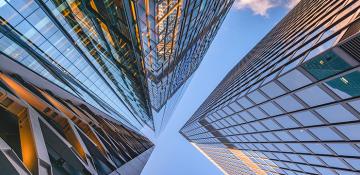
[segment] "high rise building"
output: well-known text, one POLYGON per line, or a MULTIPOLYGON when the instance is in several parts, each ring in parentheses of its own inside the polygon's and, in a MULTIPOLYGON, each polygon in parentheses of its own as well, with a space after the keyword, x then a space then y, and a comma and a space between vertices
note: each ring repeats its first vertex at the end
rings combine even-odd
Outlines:
POLYGON ((153 144, 138 131, 146 125, 153 129, 152 109, 149 100, 145 76, 140 66, 141 54, 134 30, 137 26, 129 22, 130 7, 121 1, 39 0, 0 0, 0 128, 1 174, 122 174, 139 175, 153 149, 153 144))
POLYGON ((35 72, 30 70, 4 55, 0 55, 0 156, 1 174, 35 174, 39 175, 88 174, 120 174, 139 175, 154 148, 153 144, 145 137, 107 114, 62 88, 42 77, 35 72))
POLYGON ((359 68, 360 54, 360 0, 302 0, 288 14, 231 70, 180 131, 182 135, 186 138, 226 174, 236 175, 245 174, 360 174, 360 146, 359 142, 360 122, 360 72, 359 68))
POLYGON ((151 104, 154 110, 154 116, 155 130, 161 130, 166 124, 173 110, 186 87, 187 80, 198 67, 201 61, 215 36, 221 24, 234 1, 235 0, 172 0, 168 1, 162 0, 158 1, 152 0, 140 0, 135 2, 131 1, 131 5, 136 17, 134 20, 139 26, 135 31, 140 39, 143 56, 142 65, 145 76, 146 74, 149 94, 151 104))
POLYGON ((186 85, 183 85, 199 65, 234 0, 176 0, 166 1, 144 0, 110 0, 106 1, 94 0, 85 1, 77 0, 21 0, 17 1, 7 0, 0 0, 0 9, 1 31, 0 38, 0 51, 36 72, 99 109, 131 127, 141 130, 145 125, 154 130, 160 130, 171 114, 186 85))

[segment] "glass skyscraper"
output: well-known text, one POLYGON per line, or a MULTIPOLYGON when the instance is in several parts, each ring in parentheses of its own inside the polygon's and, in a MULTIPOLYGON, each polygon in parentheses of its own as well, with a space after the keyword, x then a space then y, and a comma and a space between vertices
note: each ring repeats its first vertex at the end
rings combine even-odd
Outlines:
POLYGON ((139 39, 143 56, 141 61, 143 70, 147 78, 147 82, 149 98, 153 109, 155 130, 159 132, 164 128, 170 116, 187 85, 187 81, 198 67, 222 23, 234 0, 172 0, 168 1, 164 0, 140 0, 135 2, 131 1, 132 10, 136 18, 134 21, 139 25, 134 29, 139 39))
POLYGON ((211 43, 234 0, 172 0, 168 1, 146 0, 105 0, 90 0, 86 1, 76 0, 0 0, 0 51, 5 55, 34 71, 71 93, 120 121, 130 127, 140 130, 146 125, 154 130, 160 130, 167 121, 186 86, 185 83, 199 65, 211 43))
POLYGON ((360 174, 360 168, 360 102, 360 0, 302 0, 288 14, 231 70, 180 131, 182 135, 226 174, 236 175, 243 174, 316 174, 332 175, 339 174, 360 174))

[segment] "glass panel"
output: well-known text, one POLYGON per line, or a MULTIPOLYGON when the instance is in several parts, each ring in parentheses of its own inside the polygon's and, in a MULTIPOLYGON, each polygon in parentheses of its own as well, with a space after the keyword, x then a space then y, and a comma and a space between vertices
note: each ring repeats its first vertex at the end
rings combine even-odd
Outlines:
POLYGON ((249 94, 248 97, 257 104, 258 104, 267 100, 266 97, 264 97, 261 93, 256 90, 255 91, 249 94))
POLYGON ((297 110, 305 108, 296 100, 290 95, 287 95, 276 99, 275 98, 275 102, 280 105, 280 106, 288 112, 294 111, 297 110))
POLYGON ((305 112, 299 112, 291 114, 293 117, 303 125, 305 126, 318 125, 323 124, 323 122, 319 119, 312 113, 308 111, 303 111, 305 112))
POLYGON ((342 138, 338 135, 331 129, 326 127, 321 127, 319 128, 313 128, 309 129, 313 134, 321 140, 326 141, 332 140, 330 141, 338 140, 342 140, 342 138))
POLYGON ((360 71, 357 71, 353 72, 344 76, 329 81, 325 83, 328 87, 343 99, 353 97, 360 96, 360 71))
POLYGON ((306 147, 310 149, 313 153, 318 154, 331 154, 331 152, 325 148, 322 144, 314 143, 307 143, 309 144, 305 144, 306 147))
POLYGON ((351 140, 360 140, 360 124, 351 124, 349 125, 343 125, 337 126, 335 127, 339 130, 346 136, 351 140))
POLYGON ((286 87, 290 90, 294 90, 296 89, 304 86, 311 83, 311 80, 304 76, 301 72, 296 69, 279 78, 279 81, 286 87))
POLYGON ((260 106, 265 112, 271 116, 277 115, 282 113, 282 111, 271 102, 268 102, 260 106))
POLYGON ((260 119, 267 117, 268 116, 257 107, 252 107, 254 108, 251 108, 247 111, 250 112, 255 118, 260 119))
POLYGON ((330 106, 322 108, 316 110, 319 114, 329 122, 332 123, 344 122, 357 120, 357 118, 343 107, 344 106, 338 105, 332 105, 334 106, 330 106))
POLYGON ((334 143, 332 144, 326 144, 339 155, 350 156, 360 156, 360 153, 356 150, 349 144, 334 143))
POLYGON ((289 117, 287 116, 278 116, 280 117, 276 117, 275 119, 279 124, 285 128, 292 128, 299 127, 299 125, 293 120, 289 117))
POLYGON ((337 73, 345 70, 351 67, 351 66, 336 54, 332 51, 328 51, 312 59, 304 64, 303 67, 313 76, 317 79, 320 80, 331 76, 337 73))
POLYGON ((306 130, 302 129, 298 129, 296 130, 291 130, 290 133, 294 135, 299 141, 315 141, 315 140, 306 130))
POLYGON ((285 91, 281 88, 274 82, 272 82, 262 87, 261 90, 267 95, 271 98, 272 98, 276 97, 285 93, 285 91))
POLYGON ((317 86, 312 86, 312 87, 305 89, 296 93, 295 94, 302 100, 307 104, 310 106, 314 106, 322 104, 327 103, 334 101, 331 97, 320 88, 317 86))
POLYGON ((251 102, 245 97, 243 97, 237 101, 242 107, 247 108, 251 107, 253 105, 252 102, 251 102))

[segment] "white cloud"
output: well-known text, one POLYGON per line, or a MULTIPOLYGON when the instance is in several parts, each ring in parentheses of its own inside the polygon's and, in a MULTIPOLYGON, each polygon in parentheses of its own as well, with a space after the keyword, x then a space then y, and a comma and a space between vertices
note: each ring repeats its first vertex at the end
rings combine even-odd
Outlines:
POLYGON ((292 9, 294 7, 295 7, 296 4, 300 2, 300 0, 288 0, 287 4, 286 5, 287 8, 292 9))
POLYGON ((248 9, 252 10, 255 15, 268 16, 268 10, 272 8, 280 6, 285 7, 290 9, 294 7, 300 0, 236 0, 234 6, 235 8, 240 10, 248 8, 248 9))

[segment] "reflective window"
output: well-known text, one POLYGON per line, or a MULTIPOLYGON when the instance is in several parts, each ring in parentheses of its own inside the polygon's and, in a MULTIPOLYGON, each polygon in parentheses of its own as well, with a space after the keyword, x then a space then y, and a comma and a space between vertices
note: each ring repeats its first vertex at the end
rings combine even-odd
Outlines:
POLYGON ((245 97, 243 97, 237 101, 239 104, 245 108, 248 108, 252 106, 253 105, 252 102, 251 102, 245 97))
POLYGON ((325 108, 316 109, 317 112, 324 118, 329 122, 332 123, 344 122, 357 120, 357 118, 343 107, 344 106, 338 105, 332 105, 334 106, 323 107, 325 108))
POLYGON ((309 130, 317 137, 321 140, 326 141, 333 140, 331 141, 336 140, 342 140, 342 138, 331 129, 327 127, 320 127, 318 128, 310 128, 309 130))
POLYGON ((359 112, 360 112, 360 100, 356 100, 356 101, 349 102, 349 106, 350 105, 356 110, 359 112))
POLYGON ((279 124, 285 128, 293 128, 298 127, 300 126, 289 117, 287 116, 278 116, 280 117, 276 117, 275 119, 279 124))
POLYGON ((315 139, 304 129, 296 129, 298 130, 294 130, 288 131, 292 134, 300 141, 314 141, 315 139))
POLYGON ((247 112, 248 111, 244 111, 240 113, 239 114, 242 118, 243 119, 247 121, 247 122, 255 120, 256 119, 247 112))
POLYGON ((351 165, 353 167, 358 170, 360 170, 360 160, 359 159, 347 158, 344 160, 351 165))
POLYGON ((288 132, 284 131, 278 131, 273 133, 278 136, 281 140, 286 141, 296 141, 288 132))
POLYGON ((252 107, 254 108, 251 108, 247 111, 249 112, 257 119, 261 119, 266 117, 268 116, 257 107, 252 107))
POLYGON ((323 124, 323 122, 319 119, 312 113, 308 111, 301 111, 303 112, 299 112, 291 114, 293 117, 303 125, 305 126, 318 125, 323 124))
POLYGON ((275 99, 275 102, 281 106, 282 108, 288 112, 294 111, 296 110, 303 109, 303 106, 296 100, 290 95, 288 95, 275 99))
POLYGON ((303 67, 313 76, 317 79, 320 80, 331 76, 337 73, 345 70, 351 67, 350 65, 332 51, 328 51, 312 59, 304 64, 303 67))
POLYGON ((360 140, 360 124, 350 124, 346 125, 341 125, 335 127, 351 140, 360 140))
POLYGON ((310 106, 314 106, 322 104, 327 103, 334 101, 330 96, 317 86, 313 86, 300 91, 295 93, 297 96, 307 104, 310 106))
POLYGON ((274 82, 272 82, 262 87, 261 90, 267 95, 271 98, 272 98, 276 97, 285 93, 285 91, 274 82))
POLYGON ((262 108, 265 112, 271 116, 277 115, 282 113, 282 111, 271 102, 267 102, 267 103, 261 105, 260 108, 262 108))
POLYGON ((317 143, 308 143, 304 145, 306 146, 306 147, 310 149, 313 153, 318 154, 330 154, 332 153, 321 144, 317 143))
POLYGON ((238 102, 234 102, 228 105, 233 109, 233 110, 237 112, 243 109, 242 108, 241 106, 236 103, 238 102))
POLYGON ((255 91, 249 94, 248 97, 257 104, 258 104, 267 100, 266 97, 263 96, 259 91, 255 90, 255 91))
POLYGON ((360 71, 357 71, 353 72, 344 76, 329 81, 325 83, 328 87, 343 99, 353 97, 360 96, 360 71))
POLYGON ((271 119, 269 119, 261 121, 268 129, 273 130, 280 129, 281 127, 271 119))
POLYGON ((350 156, 360 156, 360 153, 353 147, 349 144, 335 143, 331 143, 333 144, 327 144, 329 147, 339 155, 350 156))
POLYGON ((282 84, 290 90, 294 90, 296 89, 304 86, 311 83, 311 80, 306 77, 301 72, 296 69, 286 74, 278 79, 282 84))
POLYGON ((1 0, 0 3, 0 16, 6 20, 7 22, 13 26, 15 26, 23 20, 23 17, 20 16, 18 12, 13 9, 8 3, 3 0, 1 0))

